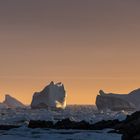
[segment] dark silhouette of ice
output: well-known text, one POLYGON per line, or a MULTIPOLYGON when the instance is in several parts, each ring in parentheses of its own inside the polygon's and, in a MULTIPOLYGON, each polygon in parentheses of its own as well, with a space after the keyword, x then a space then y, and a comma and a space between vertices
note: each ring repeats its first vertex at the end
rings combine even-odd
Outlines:
POLYGON ((106 93, 102 90, 99 91, 99 94, 101 95, 97 95, 96 101, 96 105, 99 110, 136 110, 140 108, 140 89, 137 89, 133 91, 128 94, 118 94, 110 93, 106 93))

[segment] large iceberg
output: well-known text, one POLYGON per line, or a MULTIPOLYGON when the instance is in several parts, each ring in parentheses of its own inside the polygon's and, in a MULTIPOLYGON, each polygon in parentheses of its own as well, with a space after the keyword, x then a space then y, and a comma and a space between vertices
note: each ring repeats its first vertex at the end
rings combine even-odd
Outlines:
POLYGON ((100 90, 99 93, 101 95, 97 95, 96 100, 96 105, 99 110, 110 110, 114 111, 125 110, 136 110, 140 109, 140 89, 137 89, 127 94, 121 94, 107 93, 103 92, 105 91, 100 90))
POLYGON ((13 97, 9 95, 5 95, 5 100, 3 101, 4 102, 0 104, 4 106, 2 107, 13 108, 25 108, 25 105, 13 97))
POLYGON ((64 87, 65 86, 61 83, 56 83, 56 84, 53 82, 52 82, 47 86, 40 92, 36 92, 34 93, 32 101, 31 106, 32 109, 47 108, 60 108, 64 109, 66 106, 66 93, 64 87))

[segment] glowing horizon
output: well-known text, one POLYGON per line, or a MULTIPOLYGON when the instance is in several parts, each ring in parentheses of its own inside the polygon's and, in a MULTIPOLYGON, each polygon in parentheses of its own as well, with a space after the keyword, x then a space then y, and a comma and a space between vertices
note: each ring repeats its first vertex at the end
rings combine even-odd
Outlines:
POLYGON ((68 1, 62 0, 58 2, 57 0, 39 0, 29 0, 20 1, 16 0, 10 1, 6 0, 0 2, 0 84, 0 101, 4 101, 4 94, 9 94, 26 104, 30 104, 34 92, 42 90, 50 81, 61 82, 63 83, 68 94, 67 101, 68 104, 94 104, 96 96, 101 88, 107 92, 124 93, 128 93, 131 91, 140 87, 140 78, 139 74, 140 68, 139 62, 140 58, 139 51, 140 53, 140 41, 139 37, 140 21, 139 17, 140 13, 139 7, 140 1, 116 1, 108 0, 104 1, 92 0, 74 0, 68 1))

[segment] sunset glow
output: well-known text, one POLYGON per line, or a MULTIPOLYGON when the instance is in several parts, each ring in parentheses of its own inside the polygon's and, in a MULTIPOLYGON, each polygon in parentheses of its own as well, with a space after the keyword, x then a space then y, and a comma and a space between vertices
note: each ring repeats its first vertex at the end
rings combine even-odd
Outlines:
POLYGON ((4 101, 4 95, 8 93, 26 104, 30 104, 34 92, 40 91, 53 80, 53 81, 57 82, 61 81, 65 86, 68 95, 67 100, 67 104, 95 104, 95 98, 101 88, 107 92, 127 93, 132 90, 140 87, 140 67, 139 63, 140 57, 140 11, 139 9, 140 1, 124 1, 116 0, 115 2, 111 0, 103 1, 101 2, 97 0, 79 0, 71 0, 67 1, 65 0, 55 1, 51 0, 47 1, 41 0, 24 0, 24 2, 16 0, 6 2, 4 0, 0 2, 0 101, 4 101))

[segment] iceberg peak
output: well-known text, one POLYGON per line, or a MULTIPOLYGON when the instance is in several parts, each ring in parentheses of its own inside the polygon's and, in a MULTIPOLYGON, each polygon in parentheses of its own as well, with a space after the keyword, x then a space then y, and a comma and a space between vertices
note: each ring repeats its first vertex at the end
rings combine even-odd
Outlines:
POLYGON ((12 108, 24 108, 25 106, 25 105, 13 97, 8 94, 5 95, 5 100, 3 101, 3 105, 4 103, 7 107, 12 108))
POLYGON ((48 85, 40 92, 35 92, 33 96, 33 98, 31 104, 31 108, 63 108, 63 110, 66 106, 66 96, 67 96, 65 91, 64 86, 61 82, 57 83, 54 83, 53 81, 48 85))

